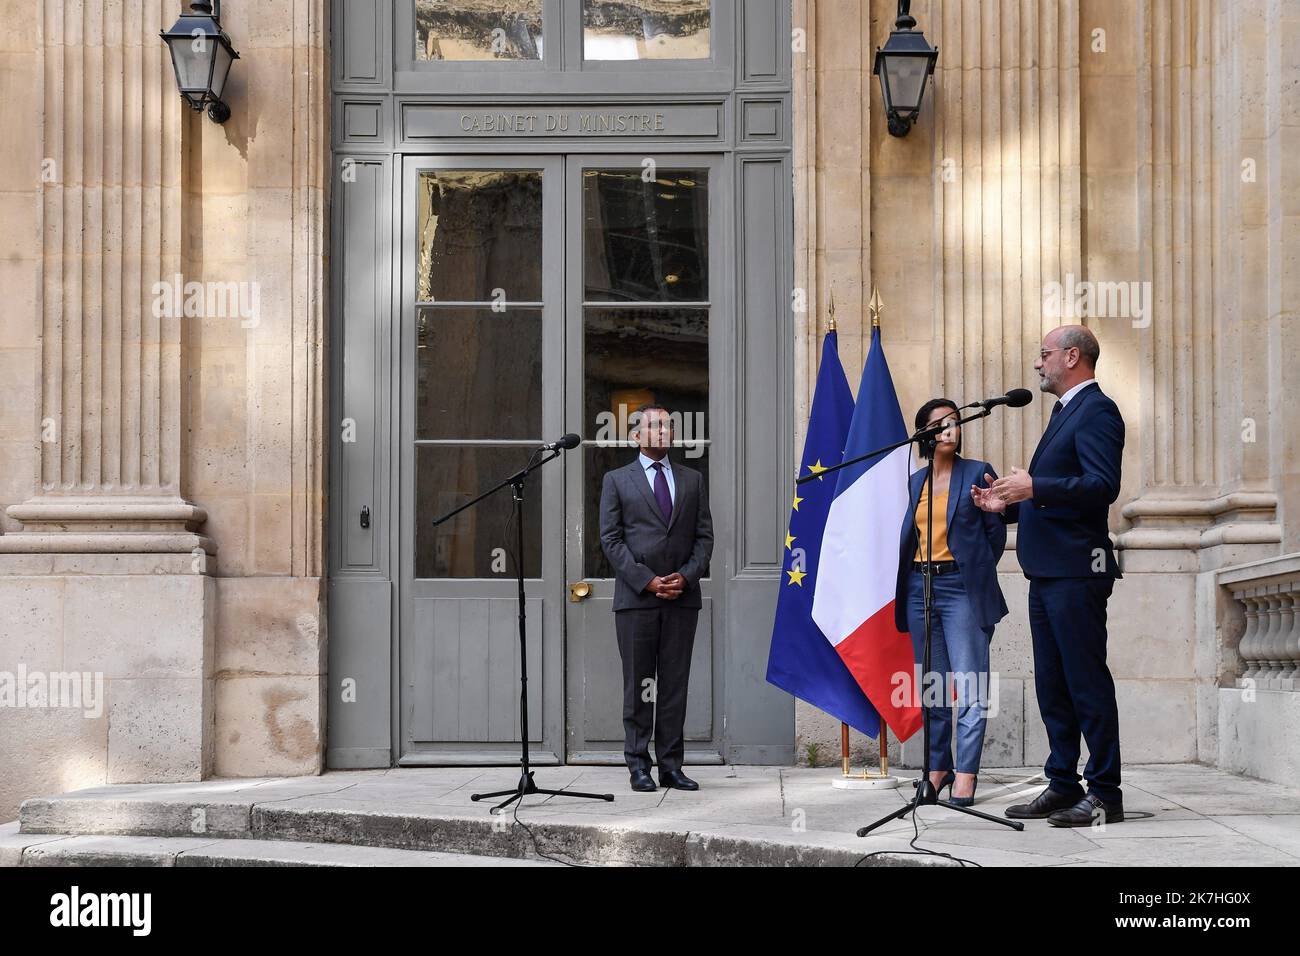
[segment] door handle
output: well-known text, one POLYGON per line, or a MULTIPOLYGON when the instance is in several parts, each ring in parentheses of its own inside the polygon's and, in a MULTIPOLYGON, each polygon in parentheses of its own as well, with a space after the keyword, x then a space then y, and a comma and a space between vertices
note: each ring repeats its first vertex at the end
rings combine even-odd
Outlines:
POLYGON ((371 525, 371 516, 369 506, 363 506, 360 513, 360 527, 363 529, 369 529, 371 525))
POLYGON ((589 582, 583 581, 569 584, 570 599, 570 603, 579 603, 588 598, 591 594, 592 588, 589 582))

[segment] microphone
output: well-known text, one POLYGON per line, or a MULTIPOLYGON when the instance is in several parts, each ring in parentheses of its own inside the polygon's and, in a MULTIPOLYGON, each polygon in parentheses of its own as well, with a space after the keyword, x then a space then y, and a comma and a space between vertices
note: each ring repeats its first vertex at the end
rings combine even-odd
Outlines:
POLYGON ((546 451, 565 450, 570 450, 580 446, 582 439, 578 434, 572 433, 568 433, 557 441, 545 444, 541 447, 546 451))
POLYGON ((980 407, 987 410, 997 406, 1006 405, 1013 408, 1025 407, 1033 401, 1033 394, 1030 390, 1022 388, 1011 389, 1006 395, 975 402, 966 407, 980 407))

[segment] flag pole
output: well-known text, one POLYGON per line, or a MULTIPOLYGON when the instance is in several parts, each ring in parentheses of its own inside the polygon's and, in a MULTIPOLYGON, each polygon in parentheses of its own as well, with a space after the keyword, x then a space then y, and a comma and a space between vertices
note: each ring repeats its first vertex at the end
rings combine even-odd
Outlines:
MULTIPOLYGON (((879 775, 868 775, 864 768, 864 776, 879 780, 890 780, 888 760, 888 726, 882 721, 880 726, 879 747, 880 770, 879 775)), ((877 285, 873 282, 871 297, 869 301, 869 310, 871 317, 871 323, 873 330, 881 328, 880 315, 883 310, 883 305, 877 285)))
MULTIPOLYGON (((880 771, 879 778, 884 779, 889 779, 888 754, 888 727, 882 720, 880 729, 879 744, 880 771)), ((879 294, 878 286, 873 281, 869 309, 873 331, 880 328, 880 314, 883 309, 883 303, 879 294)))
MULTIPOLYGON (((841 721, 841 743, 842 777, 848 779, 851 775, 850 744, 850 729, 847 723, 841 721)), ((829 333, 837 332, 833 285, 832 281, 829 291, 829 333)))
MULTIPOLYGON (((872 773, 864 767, 862 773, 856 776, 851 774, 849 727, 847 723, 841 722, 842 778, 831 782, 836 789, 891 789, 899 787, 899 780, 889 774, 888 755, 888 726, 881 720, 879 737, 880 773, 872 773)), ((880 313, 884 310, 877 286, 873 282, 871 295, 868 305, 873 330, 880 328, 880 313)), ((830 298, 830 330, 835 331, 833 287, 830 298)))

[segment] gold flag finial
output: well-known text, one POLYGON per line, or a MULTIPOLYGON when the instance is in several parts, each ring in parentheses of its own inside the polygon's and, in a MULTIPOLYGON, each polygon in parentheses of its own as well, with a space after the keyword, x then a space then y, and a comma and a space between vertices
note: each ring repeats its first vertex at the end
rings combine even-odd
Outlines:
POLYGON ((833 292, 833 285, 829 295, 829 332, 837 332, 837 327, 835 315, 835 308, 833 292))
POLYGON ((883 310, 883 304, 880 298, 878 288, 873 282, 872 292, 869 304, 869 309, 871 316, 871 324, 873 328, 880 328, 880 314, 883 310))

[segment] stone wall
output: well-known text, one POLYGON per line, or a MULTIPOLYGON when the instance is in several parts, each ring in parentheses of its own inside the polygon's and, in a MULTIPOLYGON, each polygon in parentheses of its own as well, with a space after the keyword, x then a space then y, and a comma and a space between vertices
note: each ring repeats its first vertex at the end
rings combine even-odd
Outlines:
MULTIPOLYGON (((844 362, 854 388, 871 330, 864 304, 875 285, 883 298, 882 335, 905 414, 936 394, 967 401, 1035 382, 1032 366, 1041 334, 1066 321, 1083 321, 1103 345, 1098 379, 1120 406, 1127 425, 1123 487, 1111 517, 1125 575, 1110 602, 1110 660, 1117 681, 1125 761, 1217 761, 1226 718, 1219 705, 1235 679, 1236 657, 1223 647, 1242 612, 1216 577, 1222 569, 1296 550, 1287 503, 1297 493, 1294 421, 1283 413, 1285 395, 1296 394, 1294 304, 1300 232, 1296 227, 1295 97, 1288 95, 1300 71, 1300 4, 1278 0, 1226 5, 1207 0, 1008 0, 977 3, 916 0, 911 12, 941 55, 922 117, 906 139, 887 136, 871 61, 894 23, 894 0, 795 0, 795 28, 806 30, 806 54, 796 56, 796 285, 809 291, 797 344, 801 382, 797 420, 805 421, 832 287, 844 362), (1081 315, 1059 308, 1050 283, 1064 291, 1100 282, 1099 306, 1081 315)), ((1024 580, 1010 550, 999 575, 1012 611, 994 637, 992 667, 1000 675, 1000 714, 990 722, 985 758, 993 764, 1040 764, 1047 747, 1034 696, 1024 580)), ((1051 404, 1040 402, 965 430, 966 455, 986 458, 1002 470, 1027 464, 1051 404)), ((801 704, 797 711, 797 751, 805 760, 811 743, 824 763, 839 760, 839 725, 801 704)), ((1229 765, 1261 774, 1286 732, 1250 732, 1242 724, 1229 765)), ((876 745, 854 735, 857 758, 875 764, 876 745)), ((893 754, 915 763, 915 740, 893 754)))
MULTIPOLYGON (((321 585, 328 181, 328 3, 298 0, 228 5, 223 22, 243 56, 231 73, 232 118, 222 127, 182 107, 158 32, 175 20, 180 4, 155 0, 0 0, 0 113, 12 134, 0 139, 0 287, 0 671, 82 672, 102 680, 101 708, 0 707, 0 819, 11 818, 22 796, 118 781, 318 772, 323 744, 325 620, 321 585), (255 311, 155 316, 155 282, 183 281, 257 290, 255 311)), ((1248 700, 1238 682, 1238 646, 1257 587, 1290 587, 1288 565, 1257 565, 1300 550, 1300 423, 1285 401, 1297 393, 1295 304, 1300 297, 1300 4, 1293 0, 988 0, 915 0, 912 12, 942 55, 921 122, 905 140, 887 136, 871 65, 893 22, 896 0, 793 0, 801 50, 795 57, 797 285, 808 293, 795 342, 798 422, 805 421, 832 289, 845 365, 855 386, 870 334, 864 307, 873 284, 881 289, 883 336, 905 411, 940 393, 969 400, 1029 382, 1039 335, 1068 317, 1044 306, 1047 283, 1138 283, 1144 312, 1084 317, 1103 343, 1100 377, 1128 422, 1124 490, 1111 516, 1125 571, 1111 604, 1111 644, 1127 761, 1208 761, 1258 775, 1294 774, 1278 755, 1295 736, 1296 692, 1280 684, 1248 700)), ((988 761, 1038 764, 1046 746, 1034 701, 1023 579, 1009 553, 1000 574, 1012 611, 994 639, 1001 712, 989 730, 988 761)), ((1039 403, 967 431, 967 450, 1005 468, 1026 463, 1048 410, 1039 403)), ((796 752, 838 760, 839 727, 800 705, 796 752)), ((874 743, 854 740, 861 759, 874 760, 874 743)))
POLYGON ((306 0, 228 5, 222 22, 240 53, 227 90, 235 112, 223 127, 183 107, 159 31, 174 23, 181 5, 160 1, 0 0, 0 111, 10 132, 0 145, 8 175, 0 185, 0 279, 7 293, 0 309, 0 508, 0 672, 85 673, 84 690, 102 686, 101 713, 36 705, 0 707, 0 818, 11 819, 22 796, 104 783, 319 771, 323 753, 324 616, 322 612, 323 381, 321 355, 326 283, 327 4, 306 0))

